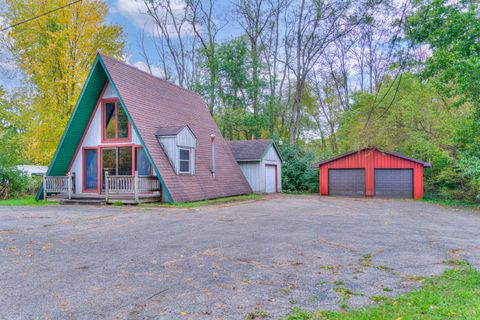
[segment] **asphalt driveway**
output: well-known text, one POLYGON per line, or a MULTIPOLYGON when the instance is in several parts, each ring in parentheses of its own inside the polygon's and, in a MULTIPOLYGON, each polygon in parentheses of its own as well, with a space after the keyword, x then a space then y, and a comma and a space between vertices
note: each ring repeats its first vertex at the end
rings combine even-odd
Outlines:
POLYGON ((278 196, 266 200, 239 204, 191 209, 88 207, 59 206, 49 207, 0 207, 0 319, 244 319, 249 313, 256 312, 275 319, 288 313, 292 305, 310 309, 338 309, 342 303, 352 307, 372 304, 372 296, 396 295, 419 286, 422 277, 440 273, 447 268, 450 260, 463 259, 480 268, 480 212, 449 209, 425 203, 409 201, 335 198, 312 196, 278 196))

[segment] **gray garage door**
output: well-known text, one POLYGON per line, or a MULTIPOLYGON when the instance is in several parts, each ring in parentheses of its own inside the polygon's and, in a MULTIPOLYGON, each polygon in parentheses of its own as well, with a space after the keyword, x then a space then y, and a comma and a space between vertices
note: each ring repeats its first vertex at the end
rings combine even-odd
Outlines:
POLYGON ((329 195, 340 196, 365 196, 365 169, 329 169, 328 173, 329 175, 329 195))
POLYGON ((398 198, 413 198, 413 169, 375 169, 375 196, 379 197, 398 198))

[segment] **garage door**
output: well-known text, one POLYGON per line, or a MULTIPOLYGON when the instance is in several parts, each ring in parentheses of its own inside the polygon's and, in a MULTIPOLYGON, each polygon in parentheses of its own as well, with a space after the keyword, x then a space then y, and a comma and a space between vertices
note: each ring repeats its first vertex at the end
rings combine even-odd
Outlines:
POLYGON ((375 196, 379 197, 398 198, 413 198, 413 169, 375 169, 375 196))
POLYGON ((266 192, 268 193, 272 193, 277 192, 276 184, 276 166, 274 165, 266 165, 266 172, 265 176, 266 182, 266 192))
POLYGON ((340 196, 365 196, 365 169, 329 169, 328 173, 329 177, 329 195, 340 196))

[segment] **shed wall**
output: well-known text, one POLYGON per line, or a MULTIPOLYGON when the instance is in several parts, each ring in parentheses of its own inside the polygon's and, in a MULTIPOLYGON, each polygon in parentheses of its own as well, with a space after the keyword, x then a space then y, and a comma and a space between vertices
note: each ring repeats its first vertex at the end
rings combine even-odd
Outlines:
POLYGON ((270 146, 261 161, 238 162, 241 169, 243 173, 251 187, 253 192, 260 193, 266 192, 266 185, 265 181, 266 175, 266 165, 277 165, 277 191, 281 193, 282 187, 281 182, 282 184, 281 175, 282 165, 281 160, 274 147, 270 146))
POLYGON ((265 189, 264 184, 264 179, 261 179, 262 173, 261 162, 257 161, 258 162, 239 162, 239 165, 251 188, 253 192, 259 193, 260 192, 264 192, 265 189))
POLYGON ((414 187, 414 199, 421 199, 423 196, 423 167, 421 164, 380 152, 376 150, 363 150, 361 151, 322 165, 320 165, 320 193, 323 195, 328 195, 328 169, 357 168, 365 168, 365 192, 366 196, 374 196, 374 168, 390 168, 394 169, 409 168, 413 169, 414 173, 413 181, 414 187))

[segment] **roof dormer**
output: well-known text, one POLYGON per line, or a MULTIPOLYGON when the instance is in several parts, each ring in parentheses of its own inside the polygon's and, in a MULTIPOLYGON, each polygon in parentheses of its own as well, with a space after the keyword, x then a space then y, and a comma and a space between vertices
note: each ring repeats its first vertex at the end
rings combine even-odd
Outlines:
POLYGON ((182 125, 184 126, 166 127, 158 128, 155 135, 162 148, 167 156, 172 167, 177 174, 189 174, 191 175, 195 174, 195 160, 196 138, 192 131, 188 125, 182 125))

